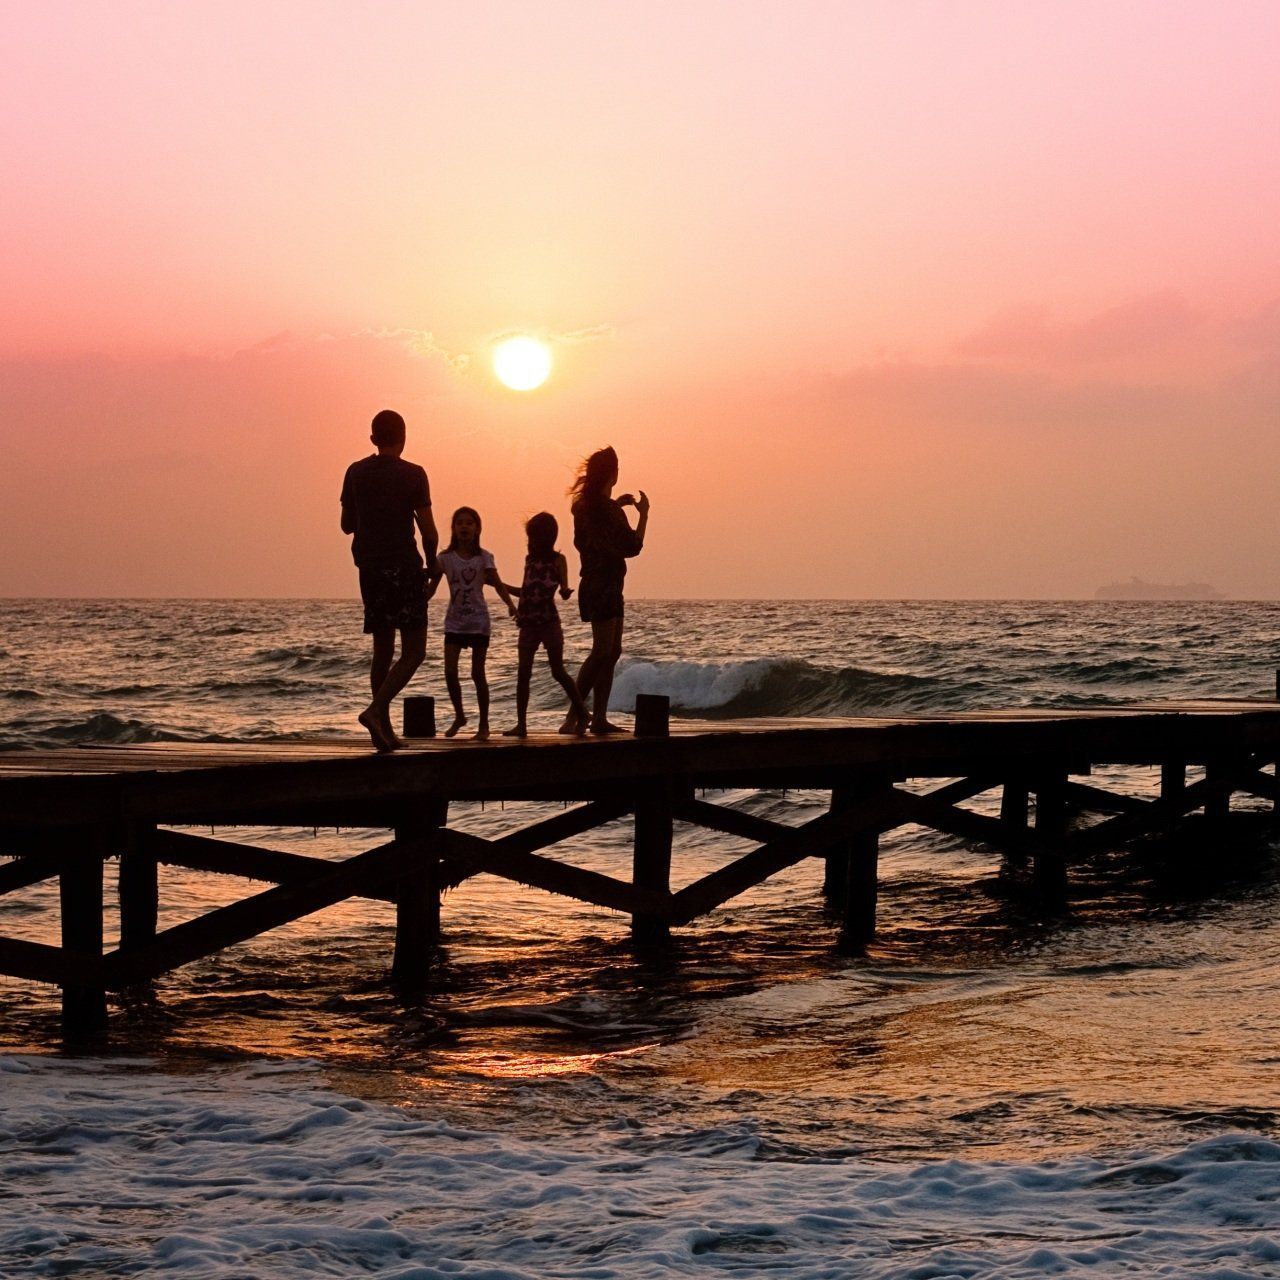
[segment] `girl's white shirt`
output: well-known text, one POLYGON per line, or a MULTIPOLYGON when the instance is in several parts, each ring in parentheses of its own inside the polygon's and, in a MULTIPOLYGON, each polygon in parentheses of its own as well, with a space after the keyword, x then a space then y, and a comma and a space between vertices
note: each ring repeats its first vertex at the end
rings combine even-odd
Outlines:
POLYGON ((450 602, 446 615, 443 629, 446 634, 487 635, 491 634, 491 620, 484 593, 486 571, 495 568, 494 557, 487 551, 479 550, 470 558, 465 558, 455 551, 445 551, 438 556, 450 589, 450 602))

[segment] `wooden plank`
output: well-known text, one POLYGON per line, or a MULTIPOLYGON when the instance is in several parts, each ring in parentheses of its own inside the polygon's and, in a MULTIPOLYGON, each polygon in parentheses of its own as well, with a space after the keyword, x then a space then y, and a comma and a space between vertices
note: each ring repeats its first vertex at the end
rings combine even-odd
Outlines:
POLYGON ((899 791, 898 796, 903 820, 948 834, 975 841, 1003 850, 1010 850, 1021 853, 1032 850, 1038 841, 1030 832, 1011 827, 1008 823, 937 801, 928 795, 915 795, 899 791))
POLYGON ((78 986, 85 989, 102 980, 100 963, 75 954, 64 952, 63 948, 7 937, 0 937, 0 972, 6 976, 64 987, 78 986))
POLYGON ((808 857, 824 853, 827 848, 859 830, 888 830, 903 821, 900 803, 905 794, 889 787, 886 792, 859 799, 840 812, 827 813, 787 832, 675 894, 672 901, 672 923, 684 924, 714 909, 726 901, 782 870, 808 857))
POLYGON ((687 797, 675 805, 674 815, 676 819, 700 827, 763 843, 782 835, 791 829, 785 824, 763 818, 735 809, 687 797))
POLYGON ((600 873, 557 862, 541 856, 503 847, 499 841, 489 841, 454 829, 441 832, 442 848, 448 857, 468 863, 478 871, 609 909, 633 915, 639 913, 669 920, 671 898, 600 873))
POLYGON ((1064 786, 1065 799, 1071 806, 1087 811, 1101 813, 1132 813, 1144 810, 1149 802, 1140 798, 1108 791, 1098 786, 1068 780, 1064 786))
POLYGON ((497 838, 492 842, 501 850, 519 853, 531 853, 601 826, 624 816, 632 810, 633 804, 628 800, 611 800, 586 803, 497 838))
MULTIPOLYGON (((323 869, 335 865, 331 860, 287 852, 165 829, 157 829, 148 836, 148 847, 161 864, 234 876, 276 884, 290 884, 307 882, 323 869)), ((384 901, 394 901, 391 891, 384 889, 356 895, 384 901)))
POLYGON ((133 985, 317 911, 393 879, 424 852, 417 844, 392 841, 338 863, 328 863, 308 881, 278 886, 159 933, 151 945, 129 952, 117 950, 104 959, 108 987, 117 988, 133 985))
POLYGON ((0 896, 55 877, 59 874, 60 866, 56 858, 40 854, 21 856, 17 860, 0 865, 0 896))

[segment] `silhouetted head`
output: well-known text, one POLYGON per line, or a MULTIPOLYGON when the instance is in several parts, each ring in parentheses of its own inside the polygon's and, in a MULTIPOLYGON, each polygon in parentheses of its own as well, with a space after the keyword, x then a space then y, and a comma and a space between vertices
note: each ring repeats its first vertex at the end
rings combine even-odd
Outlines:
POLYGON ((455 511, 451 519, 450 540, 446 550, 451 552, 461 549, 471 552, 479 549, 482 523, 479 513, 471 507, 463 506, 455 511))
POLYGON ((558 524, 554 516, 547 512, 540 512, 529 518, 525 526, 528 543, 528 554, 535 556, 549 556, 554 553, 558 532, 558 524))
POLYGON ((403 449, 406 437, 406 425, 402 416, 397 412, 387 409, 376 414, 372 420, 371 429, 371 440, 379 450, 390 450, 403 449))
POLYGON ((571 498, 594 500, 609 497, 611 489, 618 479, 619 465, 617 453, 610 445, 594 452, 585 459, 574 482, 569 491, 571 498))

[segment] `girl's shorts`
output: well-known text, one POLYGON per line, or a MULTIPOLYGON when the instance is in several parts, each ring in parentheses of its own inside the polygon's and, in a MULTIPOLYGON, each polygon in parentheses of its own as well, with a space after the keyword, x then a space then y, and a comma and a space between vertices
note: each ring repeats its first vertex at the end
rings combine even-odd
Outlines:
POLYGON ((486 652, 490 642, 490 635, 482 633, 446 633, 444 635, 444 642, 446 646, 452 645, 460 649, 472 649, 482 654, 486 652))
POLYGON ((563 649, 564 641, 562 627, 558 617, 538 623, 519 623, 518 628, 518 652, 533 653, 541 646, 545 646, 549 652, 555 649, 563 649))

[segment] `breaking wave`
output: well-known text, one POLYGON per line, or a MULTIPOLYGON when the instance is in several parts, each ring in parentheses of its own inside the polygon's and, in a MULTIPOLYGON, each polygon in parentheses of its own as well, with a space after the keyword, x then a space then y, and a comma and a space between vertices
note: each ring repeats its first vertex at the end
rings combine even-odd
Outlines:
POLYGON ((624 661, 617 673, 610 703, 614 710, 631 711, 638 693, 664 694, 670 698, 673 712, 697 718, 724 719, 749 717, 916 713, 957 708, 973 698, 974 685, 901 673, 887 673, 853 667, 826 668, 798 659, 761 659, 722 663, 624 661))

